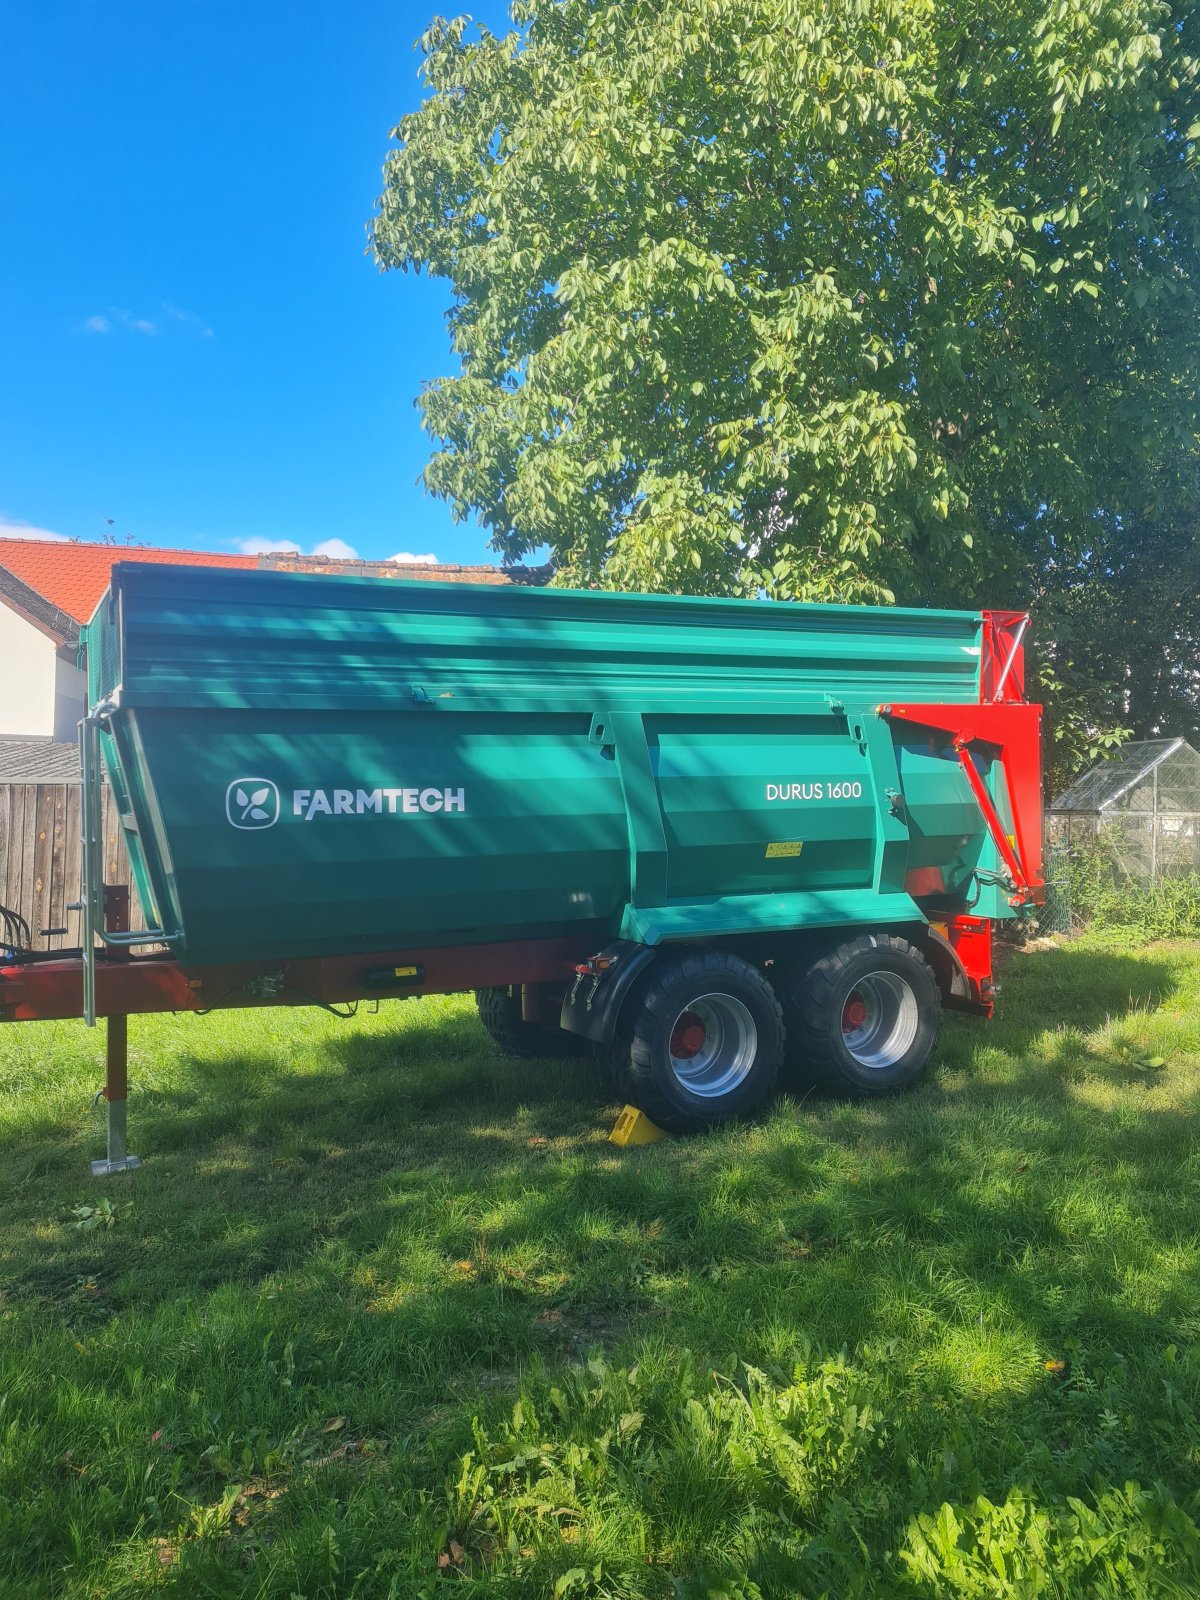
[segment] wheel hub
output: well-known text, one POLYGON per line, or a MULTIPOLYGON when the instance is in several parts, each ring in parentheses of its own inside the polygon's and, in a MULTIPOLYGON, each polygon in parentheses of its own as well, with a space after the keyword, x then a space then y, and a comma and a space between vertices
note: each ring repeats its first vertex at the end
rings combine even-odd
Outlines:
POLYGON ((849 1053, 861 1066, 877 1071, 889 1069, 902 1060, 916 1040, 919 1024, 919 1009, 915 993, 906 978, 896 972, 880 969, 861 978, 844 1001, 841 1017, 842 1042, 849 1053))
POLYGON ((855 990, 847 1000, 843 1009, 842 1020, 843 1033, 852 1033, 861 1027, 868 1017, 868 1008, 866 1003, 855 990))
POLYGON ((689 1060, 697 1055, 703 1048, 706 1037, 706 1030, 703 1021, 691 1012, 685 1012, 675 1023, 670 1043, 671 1055, 678 1060, 689 1060))
POLYGON ((720 1098, 735 1089, 751 1072, 758 1050, 758 1030, 748 1006, 732 995, 717 992, 698 997, 676 1017, 669 1038, 670 1067, 678 1083, 692 1094, 707 1099, 720 1098))

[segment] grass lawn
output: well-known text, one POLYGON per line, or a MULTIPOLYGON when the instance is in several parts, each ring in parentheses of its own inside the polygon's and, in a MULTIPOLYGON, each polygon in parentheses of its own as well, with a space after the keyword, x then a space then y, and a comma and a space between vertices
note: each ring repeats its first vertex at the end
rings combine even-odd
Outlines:
POLYGON ((870 1597, 1194 1596, 1200 1593, 1200 1145, 1200 943, 1128 949, 1083 942, 1012 959, 997 1023, 948 1019, 934 1072, 914 1095, 884 1104, 782 1099, 759 1124, 623 1152, 605 1142, 617 1109, 578 1063, 508 1063, 494 1054, 465 998, 396 1003, 347 1023, 310 1011, 132 1020, 130 1145, 147 1163, 139 1173, 93 1183, 85 1160, 102 1152, 99 1036, 71 1023, 0 1028, 0 1595, 120 1599, 158 1588, 186 1596, 441 1596, 870 1597))

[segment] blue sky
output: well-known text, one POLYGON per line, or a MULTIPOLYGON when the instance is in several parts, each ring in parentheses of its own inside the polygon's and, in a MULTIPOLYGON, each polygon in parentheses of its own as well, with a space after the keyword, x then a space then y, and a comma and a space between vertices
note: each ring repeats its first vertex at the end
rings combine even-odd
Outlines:
MULTIPOLYGON (((363 251, 392 125, 422 97, 415 40, 436 10, 454 15, 457 6, 343 0, 11 0, 0 27, 0 521, 78 538, 231 550, 250 540, 280 540, 308 551, 333 538, 374 560, 405 552, 461 562, 494 559, 478 526, 456 523, 415 481, 430 451, 413 402, 424 382, 454 369, 443 316, 450 299, 446 283, 379 271, 363 251)), ((487 0, 470 13, 496 29, 506 26, 506 6, 487 0)))

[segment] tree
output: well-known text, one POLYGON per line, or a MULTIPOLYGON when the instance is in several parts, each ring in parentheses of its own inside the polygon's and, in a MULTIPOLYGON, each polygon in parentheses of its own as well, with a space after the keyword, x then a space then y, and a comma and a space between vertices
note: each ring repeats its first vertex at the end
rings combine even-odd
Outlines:
POLYGON ((1122 729, 1142 739, 1176 735, 1200 745, 1200 548, 1195 509, 1200 497, 1192 494, 1188 508, 1175 508, 1154 519, 1096 519, 1089 547, 1065 570, 1048 570, 1032 603, 1038 618, 1037 650, 1041 692, 1048 695, 1052 713, 1047 753, 1051 792, 1059 793, 1076 770, 1113 746, 1112 729, 1122 729))
POLYGON ((1196 332, 1200 108, 1196 7, 1159 0, 974 0, 952 7, 930 0, 526 0, 503 39, 459 21, 435 22, 423 39, 430 97, 398 126, 372 239, 381 266, 429 270, 452 283, 451 331, 462 372, 431 383, 419 402, 438 447, 425 482, 461 515, 477 512, 506 559, 550 545, 563 582, 644 589, 1004 605, 1057 596, 1131 528, 1197 525, 1179 485, 1195 486, 1200 382, 1196 332))

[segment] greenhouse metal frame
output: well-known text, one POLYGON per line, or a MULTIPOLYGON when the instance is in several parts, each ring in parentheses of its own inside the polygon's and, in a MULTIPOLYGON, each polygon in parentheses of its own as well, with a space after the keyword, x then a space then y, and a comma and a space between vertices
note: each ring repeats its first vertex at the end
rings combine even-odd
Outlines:
POLYGON ((1097 842, 1111 855, 1113 866, 1130 879, 1154 879, 1200 872, 1200 754, 1181 738, 1130 742, 1117 755, 1095 765, 1073 783, 1050 807, 1047 818, 1049 844, 1074 851, 1097 842))

